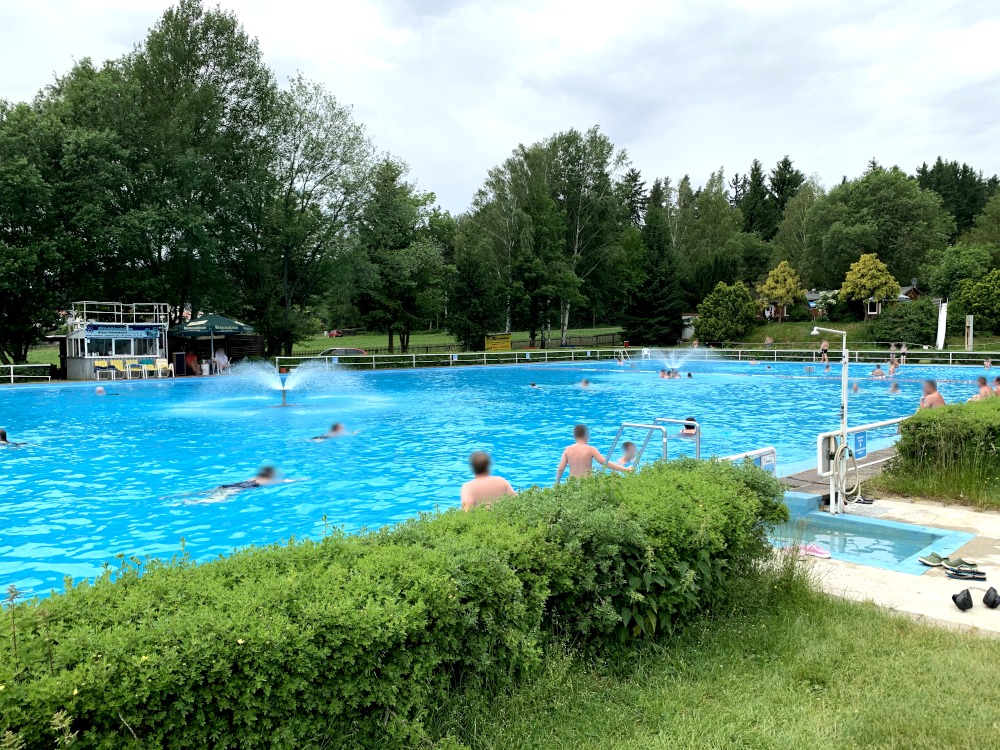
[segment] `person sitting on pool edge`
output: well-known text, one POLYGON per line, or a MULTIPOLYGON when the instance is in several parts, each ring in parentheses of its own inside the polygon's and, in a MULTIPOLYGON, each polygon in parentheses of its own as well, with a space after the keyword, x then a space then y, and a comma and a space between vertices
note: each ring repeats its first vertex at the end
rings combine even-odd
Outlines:
POLYGON ((484 451, 475 451, 470 455, 469 466, 474 475, 473 479, 463 484, 460 493, 462 511, 468 511, 477 506, 482 505, 488 507, 496 500, 505 496, 516 496, 516 492, 511 485, 509 481, 499 476, 492 476, 490 472, 491 464, 491 457, 484 451))
POLYGON ((981 376, 977 378, 978 392, 969 399, 969 401, 980 401, 985 400, 994 396, 994 391, 990 388, 986 377, 981 376))
POLYGON ((585 477, 591 474, 594 461, 616 471, 632 471, 634 470, 608 460, 595 448, 588 444, 590 434, 588 428, 584 424, 579 424, 574 427, 573 434, 576 442, 564 449, 557 471, 556 484, 560 483, 567 466, 570 468, 570 477, 585 477))

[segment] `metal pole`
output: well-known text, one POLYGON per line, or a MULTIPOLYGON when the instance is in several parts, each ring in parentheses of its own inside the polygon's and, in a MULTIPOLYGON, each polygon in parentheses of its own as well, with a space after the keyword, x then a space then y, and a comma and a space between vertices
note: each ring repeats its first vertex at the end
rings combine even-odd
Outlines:
MULTIPOLYGON (((843 346, 841 396, 841 407, 840 446, 847 446, 848 393, 849 365, 849 352, 847 348, 847 335, 845 331, 843 334, 843 346)), ((831 512, 835 514, 843 511, 843 500, 837 491, 836 497, 831 496, 831 512)))

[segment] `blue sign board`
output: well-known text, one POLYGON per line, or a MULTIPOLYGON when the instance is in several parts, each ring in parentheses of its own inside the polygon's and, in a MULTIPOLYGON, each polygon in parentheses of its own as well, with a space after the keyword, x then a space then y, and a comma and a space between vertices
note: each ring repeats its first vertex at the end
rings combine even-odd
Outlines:
POLYGON ((867 454, 867 432, 859 432, 854 434, 854 458, 864 458, 867 454))

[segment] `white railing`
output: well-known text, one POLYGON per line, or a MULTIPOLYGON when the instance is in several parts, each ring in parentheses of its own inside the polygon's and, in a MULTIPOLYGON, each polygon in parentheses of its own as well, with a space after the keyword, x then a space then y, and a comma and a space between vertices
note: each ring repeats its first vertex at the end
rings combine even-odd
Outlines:
POLYGON ((776 473, 776 461, 777 453, 775 448, 771 446, 767 446, 762 448, 732 455, 717 460, 732 462, 741 462, 748 459, 752 460, 760 458, 760 462, 754 462, 764 470, 772 473, 776 473))
MULTIPOLYGON (((739 348, 733 349, 686 350, 694 353, 693 359, 700 359, 698 352, 712 352, 704 358, 743 361, 774 362, 797 362, 815 364, 821 363, 821 355, 818 349, 739 348)), ((985 359, 991 359, 1000 364, 1000 352, 974 351, 941 351, 934 349, 910 349, 906 356, 908 364, 916 364, 923 359, 934 365, 971 365, 981 367, 985 359)), ((885 350, 859 350, 849 349, 849 361, 853 363, 887 363, 891 354, 885 350)), ((832 365, 841 363, 842 350, 838 348, 831 348, 828 353, 828 361, 832 365)))
POLYGON ((0 365, 0 382, 13 384, 17 382, 25 380, 42 381, 50 381, 51 378, 49 374, 50 366, 46 364, 24 364, 20 365, 0 365), (20 373, 25 370, 43 370, 46 374, 40 374, 20 373))
MULTIPOLYGON (((835 514, 843 512, 848 493, 846 486, 848 471, 848 462, 854 461, 856 480, 860 483, 857 461, 856 450, 851 448, 846 442, 847 436, 895 426, 904 421, 908 417, 901 417, 847 428, 843 432, 839 429, 822 433, 817 436, 817 475, 822 478, 829 478, 830 502, 830 513, 835 514), (844 442, 838 442, 842 437, 844 442)), ((865 454, 867 454, 867 435, 865 441, 865 454)))
MULTIPOLYGON (((291 369, 306 361, 323 361, 373 369, 409 367, 498 364, 616 359, 633 350, 592 348, 588 349, 549 349, 529 351, 441 353, 429 353, 326 356, 281 356, 273 358, 277 367, 291 369)), ((816 365, 821 363, 821 355, 818 349, 788 349, 743 348, 739 349, 667 349, 667 353, 687 353, 690 361, 709 360, 725 360, 765 362, 792 362, 816 365)), ((932 364, 967 365, 982 366, 984 359, 994 359, 1000 366, 1000 352, 978 352, 925 350, 921 348, 912 350, 907 355, 909 364, 916 364, 917 360, 930 360, 932 364)), ((852 363, 886 363, 890 354, 884 350, 849 350, 849 358, 852 363)), ((838 349, 831 349, 827 355, 830 365, 840 364, 842 352, 838 349)), ((655 353, 646 354, 647 349, 639 349, 643 359, 656 359, 655 353)))
POLYGON ((308 362, 321 362, 352 366, 358 368, 373 369, 462 366, 467 365, 511 364, 585 361, 592 360, 609 360, 619 358, 622 349, 552 349, 529 351, 434 353, 322 356, 280 356, 273 358, 279 370, 290 370, 308 362))

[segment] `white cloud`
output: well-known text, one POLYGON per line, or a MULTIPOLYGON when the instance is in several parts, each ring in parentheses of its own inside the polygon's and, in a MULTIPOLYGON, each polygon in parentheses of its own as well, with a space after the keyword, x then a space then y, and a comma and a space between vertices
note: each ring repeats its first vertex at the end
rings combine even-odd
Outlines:
MULTIPOLYGON (((498 4, 457 0, 360 0, 326 4, 308 0, 222 0, 260 40, 266 58, 283 78, 297 70, 324 83, 365 122, 379 146, 408 161, 424 189, 434 190, 448 209, 462 210, 490 167, 503 159, 518 142, 539 140, 558 130, 599 123, 647 176, 691 174, 697 182, 723 164, 729 173, 746 170, 753 157, 771 165, 787 152, 806 173, 818 173, 827 184, 861 172, 870 156, 909 169, 938 155, 963 160, 989 173, 1000 172, 1000 159, 993 146, 1000 134, 994 103, 1000 90, 1000 60, 992 52, 1000 25, 990 1, 874 0, 863 5, 832 0, 804 3, 793 0, 639 0, 615 4, 558 0, 507 0, 498 4)), ((38 0, 0 9, 0 97, 24 99, 84 55, 100 60, 127 52, 168 4, 162 0, 38 0)))

